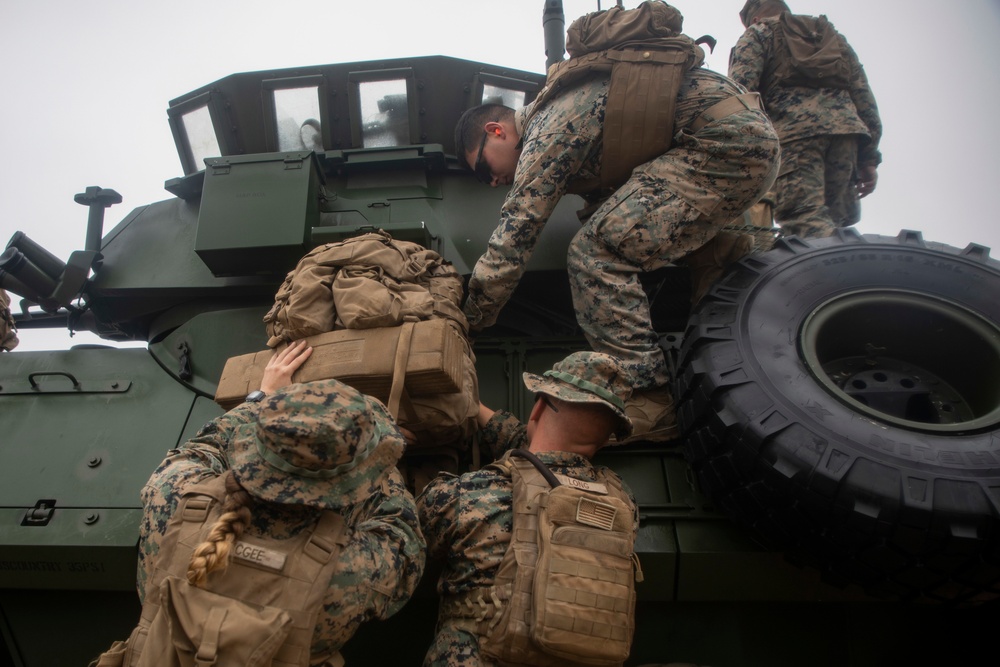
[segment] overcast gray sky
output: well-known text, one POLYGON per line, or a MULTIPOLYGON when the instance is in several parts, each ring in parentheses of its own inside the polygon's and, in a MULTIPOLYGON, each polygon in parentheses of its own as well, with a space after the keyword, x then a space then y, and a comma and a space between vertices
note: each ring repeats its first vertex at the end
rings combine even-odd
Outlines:
MULTIPOLYGON (((84 245, 87 211, 72 198, 92 185, 116 189, 125 201, 107 211, 106 232, 136 207, 170 197, 162 183, 183 174, 167 123, 168 100, 235 72, 386 58, 445 55, 538 72, 544 71, 541 18, 544 0, 425 0, 382 0, 375 2, 295 0, 178 0, 158 4, 122 0, 0 0, 0 62, 4 63, 0 131, 5 160, 0 165, 0 248, 19 229, 62 259, 84 245)), ((926 239, 963 247, 970 241, 988 245, 1000 258, 1000 229, 995 214, 1000 154, 1000 83, 1000 0, 908 0, 789 0, 795 13, 826 14, 859 53, 875 92, 885 128, 878 190, 863 202, 862 232, 895 235, 901 229, 920 229, 926 239)), ((725 73, 729 51, 743 30, 737 15, 744 0, 676 0, 689 35, 714 34, 719 44, 706 65, 725 73)), ((18 350, 59 348, 100 340, 88 335, 24 330, 18 350)), ((598 8, 598 0, 564 0, 567 21, 598 8)))

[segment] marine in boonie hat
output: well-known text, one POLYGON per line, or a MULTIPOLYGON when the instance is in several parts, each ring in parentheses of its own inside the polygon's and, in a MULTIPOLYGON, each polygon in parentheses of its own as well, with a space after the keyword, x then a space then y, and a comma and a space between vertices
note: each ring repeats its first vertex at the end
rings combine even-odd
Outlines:
POLYGON ((527 389, 535 393, 542 393, 570 403, 598 403, 609 407, 619 419, 620 424, 615 433, 619 440, 631 435, 632 424, 625 412, 625 403, 632 394, 629 374, 617 358, 608 354, 589 351, 574 352, 553 366, 541 376, 526 372, 522 376, 527 389))
POLYGON ((339 381, 333 379, 290 385, 261 401, 255 421, 242 425, 233 440, 233 471, 240 484, 255 498, 275 503, 301 505, 335 510, 360 501, 374 493, 402 455, 406 443, 388 412, 380 402, 339 381))

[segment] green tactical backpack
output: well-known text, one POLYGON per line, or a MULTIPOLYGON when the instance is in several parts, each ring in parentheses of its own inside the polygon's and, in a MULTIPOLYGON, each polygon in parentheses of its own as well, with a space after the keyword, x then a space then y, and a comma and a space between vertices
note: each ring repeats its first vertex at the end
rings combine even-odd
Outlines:
POLYGON ((776 66, 771 78, 771 85, 843 89, 849 88, 852 81, 853 59, 849 57, 850 51, 844 48, 844 40, 824 14, 814 17, 783 12, 774 27, 777 51, 780 55, 776 60, 776 66))

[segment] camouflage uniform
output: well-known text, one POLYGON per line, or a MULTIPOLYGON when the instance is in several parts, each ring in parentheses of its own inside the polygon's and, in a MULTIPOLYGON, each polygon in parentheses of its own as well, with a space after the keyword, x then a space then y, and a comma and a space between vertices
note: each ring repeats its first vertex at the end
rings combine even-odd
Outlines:
MULTIPOLYGON (((712 238, 726 223, 744 213, 771 185, 777 172, 778 142, 773 129, 762 111, 746 109, 708 124, 694 133, 687 127, 711 105, 746 91, 722 75, 700 67, 686 73, 676 102, 674 143, 666 153, 636 168, 628 181, 599 205, 570 243, 567 264, 577 319, 592 348, 623 359, 637 389, 658 387, 668 383, 667 369, 650 321, 649 306, 638 275, 680 260, 712 238)), ((501 210, 501 219, 471 277, 465 311, 473 330, 492 325, 519 281, 543 227, 561 197, 572 184, 600 176, 603 126, 609 80, 597 79, 584 82, 554 97, 522 127, 528 109, 520 110, 515 119, 523 144, 511 188, 501 210)))
POLYGON ((312 529, 325 509, 339 511, 349 528, 350 539, 341 552, 312 639, 313 656, 331 655, 341 648, 364 621, 387 618, 403 607, 415 588, 424 568, 424 545, 413 500, 395 466, 404 442, 382 406, 335 380, 292 385, 259 403, 245 403, 204 426, 195 438, 169 453, 141 491, 144 513, 141 525, 137 586, 141 600, 145 598, 145 585, 152 573, 167 524, 186 487, 233 469, 241 485, 257 500, 251 508, 252 521, 245 534, 284 539, 312 529), (329 468, 339 471, 336 477, 303 482, 301 477, 276 470, 258 455, 257 441, 270 437, 270 450, 289 466, 329 468), (309 453, 301 457, 294 452, 308 441, 309 453), (259 436, 265 431, 277 436, 259 436))
POLYGON ((837 228, 854 224, 860 219, 860 206, 855 188, 858 167, 877 166, 882 160, 878 148, 882 127, 876 103, 863 68, 854 52, 844 39, 840 44, 851 63, 853 80, 850 89, 840 89, 773 85, 769 83, 777 59, 786 57, 776 43, 775 28, 780 16, 764 18, 747 28, 734 47, 728 76, 748 88, 761 93, 768 113, 781 140, 781 168, 776 184, 775 218, 786 235, 796 234, 803 237, 828 236, 837 228))
POLYGON ((18 345, 19 341, 16 335, 16 326, 9 306, 11 301, 9 296, 5 290, 0 289, 0 351, 11 351, 18 345))
MULTIPOLYGON (((417 498, 417 505, 430 559, 444 561, 443 570, 437 585, 438 594, 444 599, 491 586, 510 542, 513 523, 511 478, 496 468, 488 467, 458 476, 444 472, 429 483, 417 498)), ((469 667, 492 666, 493 662, 480 655, 478 636, 456 619, 440 616, 436 636, 423 661, 426 667, 469 667)), ((525 427, 509 412, 498 410, 480 432, 480 442, 488 447, 494 458, 499 458, 507 450, 529 446, 525 427)), ((542 451, 535 454, 553 472, 586 481, 597 481, 596 468, 586 457, 567 451, 542 451)), ((558 366, 543 377, 525 373, 525 382, 529 388, 560 397, 552 377, 558 366)), ((630 425, 619 400, 615 404, 615 411, 622 419, 621 437, 628 433, 630 425)), ((615 394, 627 398, 630 389, 627 385, 615 388, 615 394)), ((567 360, 593 357, 595 353, 583 352, 572 355, 567 360)), ((621 386, 627 381, 622 371, 621 386)), ((579 399, 597 402, 591 394, 589 399, 579 399)))

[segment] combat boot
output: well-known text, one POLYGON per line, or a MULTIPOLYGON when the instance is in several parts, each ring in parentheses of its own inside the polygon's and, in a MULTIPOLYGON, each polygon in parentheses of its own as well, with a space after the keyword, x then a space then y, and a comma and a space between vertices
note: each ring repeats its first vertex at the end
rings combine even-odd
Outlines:
POLYGON ((691 300, 692 305, 697 304, 712 285, 730 265, 752 252, 754 248, 753 235, 726 231, 721 231, 700 248, 688 255, 686 262, 691 272, 692 295, 691 300))
POLYGON ((672 393, 667 387, 661 387, 656 389, 637 391, 625 403, 625 412, 632 422, 633 430, 629 437, 620 441, 612 441, 612 444, 622 445, 640 441, 647 442, 667 442, 677 439, 679 434, 672 393))

